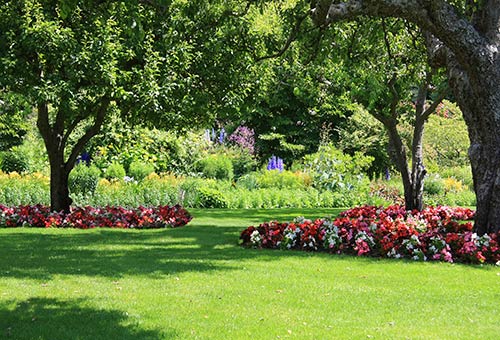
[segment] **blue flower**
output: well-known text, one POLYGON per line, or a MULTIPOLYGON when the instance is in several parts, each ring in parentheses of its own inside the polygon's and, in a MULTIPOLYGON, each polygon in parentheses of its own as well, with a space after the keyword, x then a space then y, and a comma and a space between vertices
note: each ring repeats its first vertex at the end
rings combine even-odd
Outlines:
POLYGON ((267 170, 279 170, 280 172, 284 170, 284 164, 282 159, 274 155, 268 160, 267 170))
POLYGON ((88 152, 84 152, 79 156, 77 157, 76 164, 85 163, 85 165, 89 166, 91 162, 91 158, 89 153, 88 152))
POLYGON ((219 143, 222 144, 224 143, 225 135, 226 135, 225 130, 223 127, 220 131, 219 136, 219 143))

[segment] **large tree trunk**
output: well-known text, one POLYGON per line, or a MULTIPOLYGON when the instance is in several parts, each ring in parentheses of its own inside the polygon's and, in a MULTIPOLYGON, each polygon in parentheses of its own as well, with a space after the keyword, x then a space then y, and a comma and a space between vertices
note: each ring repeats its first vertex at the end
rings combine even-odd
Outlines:
POLYGON ((471 163, 476 201, 475 231, 479 234, 500 232, 500 66, 499 62, 485 66, 481 72, 471 73, 462 71, 458 65, 451 60, 449 64, 450 82, 468 127, 470 141, 469 156, 471 163))
POLYGON ((72 166, 68 167, 65 161, 65 150, 64 125, 61 119, 57 119, 53 125, 50 124, 48 103, 42 103, 38 105, 37 126, 42 137, 47 151, 50 167, 50 192, 51 210, 59 212, 69 213, 72 200, 69 195, 68 180, 72 166))

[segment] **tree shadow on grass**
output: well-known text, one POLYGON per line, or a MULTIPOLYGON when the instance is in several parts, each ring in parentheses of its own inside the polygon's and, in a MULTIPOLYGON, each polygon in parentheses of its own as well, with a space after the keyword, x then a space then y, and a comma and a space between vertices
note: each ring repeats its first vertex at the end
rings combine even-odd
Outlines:
POLYGON ((255 251, 242 248, 238 245, 239 227, 221 227, 205 225, 175 229, 134 231, 126 230, 92 230, 75 233, 67 233, 58 230, 41 232, 29 230, 12 233, 3 233, 0 238, 0 276, 37 280, 44 282, 52 279, 54 275, 68 275, 106 277, 114 279, 132 275, 162 278, 166 275, 177 275, 184 272, 207 272, 232 270, 242 268, 245 261, 258 259, 265 256, 265 260, 278 259, 283 256, 294 256, 290 253, 265 251, 255 251))
POLYGON ((98 310, 83 305, 83 301, 79 300, 66 301, 46 298, 34 298, 20 302, 14 301, 0 303, 0 339, 48 339, 52 340, 65 339, 119 339, 123 340, 148 339, 173 339, 178 337, 175 331, 163 332, 141 329, 132 323, 127 314, 118 310, 98 310))
POLYGON ((152 277, 159 277, 186 272, 224 271, 242 268, 245 261, 260 259, 264 261, 277 260, 284 256, 307 256, 300 252, 256 251, 244 249, 238 245, 240 232, 253 220, 261 222, 277 219, 284 220, 285 216, 291 215, 296 216, 300 210, 295 209, 274 210, 198 210, 194 212, 195 218, 191 224, 183 228, 154 230, 113 230, 107 229, 85 230, 46 230, 18 229, 11 232, 3 231, 0 237, 0 275, 6 277, 25 278, 43 281, 49 280, 55 275, 80 275, 106 277, 115 279, 128 275, 146 275, 152 277))

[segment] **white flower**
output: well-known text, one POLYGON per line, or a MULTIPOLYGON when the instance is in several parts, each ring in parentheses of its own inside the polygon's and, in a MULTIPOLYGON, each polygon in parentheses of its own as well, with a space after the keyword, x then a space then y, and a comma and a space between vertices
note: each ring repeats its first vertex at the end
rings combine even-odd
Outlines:
POLYGON ((261 238, 258 230, 254 230, 251 235, 250 238, 251 242, 255 245, 256 245, 260 244, 261 240, 261 238))

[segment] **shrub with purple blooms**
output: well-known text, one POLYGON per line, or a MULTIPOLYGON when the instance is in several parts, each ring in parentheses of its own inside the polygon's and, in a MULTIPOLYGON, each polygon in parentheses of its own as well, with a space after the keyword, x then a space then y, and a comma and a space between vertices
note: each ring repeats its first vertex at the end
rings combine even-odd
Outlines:
POLYGON ((243 241, 243 245, 262 248, 281 249, 321 250, 336 254, 351 254, 359 256, 369 256, 393 258, 404 258, 423 261, 435 261, 500 264, 500 233, 487 234, 479 236, 472 231, 473 227, 471 221, 475 215, 472 210, 464 208, 452 208, 444 206, 426 208, 422 211, 407 211, 401 206, 391 206, 387 208, 368 206, 364 206, 345 211, 336 219, 318 219, 313 221, 300 218, 290 223, 271 222, 262 224, 257 227, 250 226, 242 232, 240 237, 243 241))
POLYGON ((255 150, 255 135, 254 130, 249 128, 245 126, 239 126, 229 137, 229 141, 242 148, 247 150, 250 154, 254 154, 255 150))

